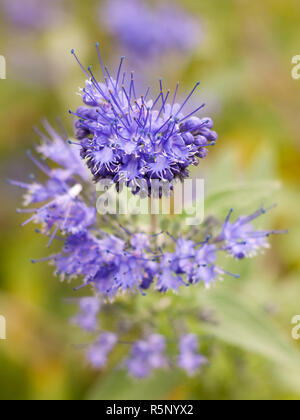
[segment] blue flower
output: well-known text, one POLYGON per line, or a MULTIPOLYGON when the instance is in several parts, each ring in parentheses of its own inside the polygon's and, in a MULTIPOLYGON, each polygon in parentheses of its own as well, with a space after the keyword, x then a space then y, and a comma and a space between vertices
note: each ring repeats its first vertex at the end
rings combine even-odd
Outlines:
POLYGON ((9 180, 11 184, 26 190, 24 197, 24 205, 27 206, 34 204, 35 207, 22 210, 17 210, 21 213, 32 214, 23 224, 23 226, 31 222, 33 222, 41 225, 43 233, 50 237, 48 245, 50 246, 57 234, 59 230, 64 234, 77 234, 87 229, 96 223, 96 209, 87 205, 83 200, 81 194, 84 187, 83 183, 88 179, 84 167, 80 162, 73 154, 73 150, 67 143, 63 144, 63 139, 47 124, 48 131, 55 137, 51 141, 42 133, 44 143, 36 149, 43 154, 43 161, 41 161, 28 152, 29 157, 40 171, 42 171, 47 177, 47 181, 43 184, 37 181, 34 175, 31 176, 32 182, 28 182, 9 180), (45 161, 48 158, 64 167, 51 169, 45 161))
POLYGON ((144 378, 149 376, 152 372, 154 370, 168 367, 168 360, 164 354, 166 349, 166 344, 165 337, 161 335, 157 334, 153 334, 146 340, 142 340, 138 341, 133 345, 129 359, 126 362, 126 364, 129 374, 137 378, 144 378))
POLYGON ((163 55, 173 51, 184 52, 190 51, 197 46, 202 39, 202 25, 195 19, 180 8, 173 2, 166 2, 155 7, 151 8, 143 0, 128 0, 125 9, 122 0, 108 0, 100 10, 100 14, 101 22, 113 36, 117 38, 123 49, 139 60, 151 59, 154 57, 163 55))
POLYGON ((19 0, 2 0, 2 9, 7 20, 14 24, 19 29, 35 29, 42 30, 46 27, 56 25, 63 13, 62 2, 55 0, 41 2, 40 0, 23 0, 22 6, 21 8, 19 0))
POLYGON ((81 146, 81 156, 86 162, 96 182, 107 178, 116 184, 121 183, 126 185, 136 192, 140 192, 142 181, 149 189, 150 196, 152 180, 167 181, 171 182, 176 179, 182 180, 189 176, 188 168, 192 165, 198 165, 199 159, 206 158, 206 148, 215 144, 218 135, 212 130, 213 123, 210 118, 199 118, 193 115, 203 108, 204 104, 188 115, 184 114, 184 107, 199 85, 198 82, 181 106, 176 103, 178 84, 172 100, 169 92, 164 92, 160 80, 160 94, 153 99, 148 98, 149 94, 149 88, 144 96, 137 99, 133 73, 126 88, 126 73, 121 77, 124 58, 122 58, 115 81, 103 64, 97 43, 97 48, 104 76, 104 83, 98 82, 90 68, 84 69, 74 51, 72 52, 88 78, 86 86, 82 91, 82 96, 85 106, 79 108, 75 114, 78 119, 75 124, 77 136, 81 146))
POLYGON ((98 326, 98 314, 100 310, 101 305, 99 299, 95 297, 88 297, 80 299, 79 304, 80 311, 72 320, 75 324, 79 325, 82 329, 89 332, 93 332, 97 330, 98 326))
POLYGON ((178 359, 178 366, 185 370, 190 376, 194 376, 199 370, 201 366, 207 364, 207 359, 202 355, 198 353, 198 340, 196 335, 192 334, 181 336, 179 344, 180 353, 178 359))
POLYGON ((98 369, 103 367, 107 364, 107 360, 108 356, 114 348, 119 338, 114 333, 108 332, 103 332, 98 338, 95 343, 91 346, 87 353, 87 357, 92 366, 98 369))
POLYGON ((157 281, 156 288, 158 290, 161 292, 165 292, 171 290, 176 293, 182 285, 185 285, 184 281, 183 281, 181 276, 176 272, 177 264, 174 271, 174 262, 177 263, 177 258, 173 255, 175 254, 167 253, 161 258, 160 270, 157 281))
POLYGON ((278 234, 287 233, 287 231, 256 231, 251 223, 254 220, 268 211, 268 210, 262 208, 249 216, 240 216, 235 222, 231 223, 230 218, 233 210, 231 210, 224 224, 222 232, 219 239, 226 242, 226 248, 230 255, 238 259, 242 259, 252 257, 262 250, 270 247, 267 238, 273 234, 278 234))
POLYGON ((51 161, 57 164, 60 168, 53 169, 51 173, 54 176, 62 180, 66 181, 73 176, 78 176, 83 182, 89 182, 89 174, 80 157, 80 154, 71 147, 68 143, 66 135, 62 136, 45 120, 43 124, 47 134, 42 132, 36 128, 36 132, 42 138, 42 143, 36 147, 37 152, 43 156, 43 158, 51 161))

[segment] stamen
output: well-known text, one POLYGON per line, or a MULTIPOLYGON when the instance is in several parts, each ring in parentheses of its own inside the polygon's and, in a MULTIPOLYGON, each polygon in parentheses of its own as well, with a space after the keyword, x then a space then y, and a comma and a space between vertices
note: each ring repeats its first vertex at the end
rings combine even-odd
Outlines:
POLYGON ((191 97, 200 84, 200 82, 197 82, 195 86, 192 90, 191 92, 186 99, 178 111, 175 116, 176 116, 180 113, 191 97))
MULTIPOLYGON (((197 112, 206 106, 206 104, 204 103, 195 110, 183 118, 179 121, 181 123, 187 119, 192 116, 197 112)), ((205 122, 202 124, 205 125, 205 122)))
POLYGON ((164 100, 161 108, 157 117, 156 121, 158 121, 159 117, 160 119, 161 114, 164 109, 166 103, 169 95, 170 93, 170 92, 169 90, 164 100))
POLYGON ((171 234, 167 231, 166 230, 166 234, 176 243, 177 243, 177 239, 171 234))
POLYGON ((32 185, 30 184, 24 183, 22 182, 9 179, 7 179, 7 182, 12 185, 16 186, 23 189, 28 189, 32 188, 32 185))
POLYGON ((58 223, 49 241, 47 247, 48 245, 48 249, 50 247, 53 241, 54 240, 59 229, 59 226, 58 223))
POLYGON ((234 210, 235 209, 231 208, 227 217, 226 218, 225 223, 225 227, 227 225, 234 210))
POLYGON ((84 67, 79 60, 76 54, 74 48, 73 50, 72 48, 71 53, 75 58, 78 63, 83 71, 87 77, 88 79, 89 77, 89 76, 84 67))
POLYGON ((103 62, 100 51, 99 44, 97 41, 96 46, 97 52, 99 60, 103 75, 106 85, 108 86, 108 82, 106 77, 105 70, 103 62))
POLYGON ((99 84, 94 76, 94 75, 91 69, 91 66, 89 66, 88 70, 92 78, 92 82, 93 84, 103 97, 107 102, 108 100, 108 99, 103 91, 100 87, 99 84))
POLYGON ((178 81, 176 87, 173 100, 171 109, 171 113, 173 113, 173 110, 175 103, 178 91, 179 86, 179 82, 178 81))
POLYGON ((121 59, 118 71, 116 80, 116 84, 115 89, 117 90, 119 82, 120 75, 124 59, 125 59, 124 55, 122 58, 121 56, 121 59))
POLYGON ((53 255, 46 257, 38 259, 31 259, 31 261, 33 264, 45 262, 53 260, 62 255, 60 254, 57 254, 53 255))
POLYGON ((45 165, 44 165, 35 158, 32 154, 30 150, 28 150, 27 153, 27 155, 36 166, 43 172, 48 176, 52 175, 51 174, 50 169, 45 165))
POLYGON ((132 92, 135 100, 137 99, 135 90, 134 79, 134 72, 131 72, 131 76, 130 89, 129 96, 131 101, 132 92))

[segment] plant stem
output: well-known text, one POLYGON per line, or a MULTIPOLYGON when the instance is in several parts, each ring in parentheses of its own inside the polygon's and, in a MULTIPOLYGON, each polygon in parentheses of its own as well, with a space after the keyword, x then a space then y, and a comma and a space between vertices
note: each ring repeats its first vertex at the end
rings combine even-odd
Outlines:
POLYGON ((151 222, 151 234, 153 235, 157 233, 157 216, 156 214, 152 214, 150 215, 151 219, 150 218, 151 222))

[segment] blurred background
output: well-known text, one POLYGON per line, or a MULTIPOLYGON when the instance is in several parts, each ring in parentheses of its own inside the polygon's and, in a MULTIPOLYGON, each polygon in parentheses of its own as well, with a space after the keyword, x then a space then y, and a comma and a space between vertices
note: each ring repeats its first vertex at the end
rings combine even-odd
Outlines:
MULTIPOLYGON (((299 127, 300 81, 292 78, 292 57, 300 54, 300 8, 298 0, 228 0, 224 4, 219 1, 181 0, 166 3, 163 11, 165 18, 174 14, 175 3, 184 12, 185 18, 175 15, 156 39, 158 28, 142 23, 125 38, 122 24, 128 19, 138 20, 142 13, 135 13, 125 1, 122 6, 95 0, 82 1, 76 0, 0 0, 0 54, 6 58, 7 80, 0 80, 0 171, 1 175, 0 242, 0 313, 7 319, 7 341, 0 341, 0 399, 248 399, 300 399, 300 342, 292 339, 292 317, 300 313, 300 261, 299 257, 300 217, 300 131, 299 127), (162 76, 166 87, 173 90, 180 79, 182 94, 200 80, 201 86, 193 104, 208 103, 203 114, 213 117, 220 141, 195 173, 206 178, 206 214, 222 214, 232 207, 238 212, 251 211, 262 205, 278 203, 278 207, 259 222, 262 226, 277 229, 290 228, 290 234, 272 238, 272 249, 262 256, 238 265, 241 280, 227 280, 208 293, 202 289, 194 296, 185 295, 172 298, 170 312, 192 301, 202 310, 199 319, 191 321, 191 327, 203 337, 202 346, 209 354, 210 365, 193 379, 180 372, 160 373, 143 382, 134 381, 116 368, 119 354, 103 372, 95 372, 86 364, 80 348, 81 339, 69 320, 75 309, 65 301, 75 295, 71 285, 61 283, 53 276, 53 268, 43 264, 32 265, 29 259, 46 255, 45 240, 34 232, 32 226, 20 227, 23 218, 14 211, 21 206, 21 192, 6 184, 6 178, 25 180, 32 170, 32 164, 26 157, 26 150, 39 141, 32 129, 45 117, 54 125, 59 117, 68 131, 72 133, 72 120, 67 111, 79 106, 78 86, 83 86, 84 76, 70 53, 74 47, 86 65, 96 64, 95 41, 100 41, 104 61, 115 69, 121 55, 126 55, 129 70, 135 69, 139 86, 152 85, 162 76), (178 41, 171 30, 176 18, 180 22, 177 28, 182 30, 178 41)), ((134 303, 137 315, 148 308, 138 298, 134 303)), ((168 305, 160 298, 152 303, 168 312, 168 305)), ((163 2, 149 1, 149 8, 162 7, 163 2)), ((236 270, 236 262, 228 262, 227 268, 236 270)))

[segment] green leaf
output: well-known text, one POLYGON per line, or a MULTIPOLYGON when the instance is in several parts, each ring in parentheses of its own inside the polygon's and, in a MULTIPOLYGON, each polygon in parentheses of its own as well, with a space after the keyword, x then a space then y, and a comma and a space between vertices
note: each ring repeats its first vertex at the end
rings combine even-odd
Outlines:
MULTIPOLYGON (((247 351, 256 353, 265 357, 268 361, 273 362, 275 367, 284 369, 286 378, 290 380, 290 384, 295 385, 295 376, 300 374, 300 353, 293 344, 292 340, 285 336, 272 320, 271 320, 259 305, 254 302, 250 302, 248 298, 225 287, 220 287, 205 293, 199 294, 199 300, 208 307, 214 310, 218 322, 216 325, 208 323, 204 325, 204 329, 218 338, 228 343, 239 347, 247 351)), ((300 390, 300 380, 298 380, 298 387, 300 390)), ((203 324, 201 324, 201 332, 203 332, 203 324)), ((194 329, 200 328, 194 325, 194 329)))

